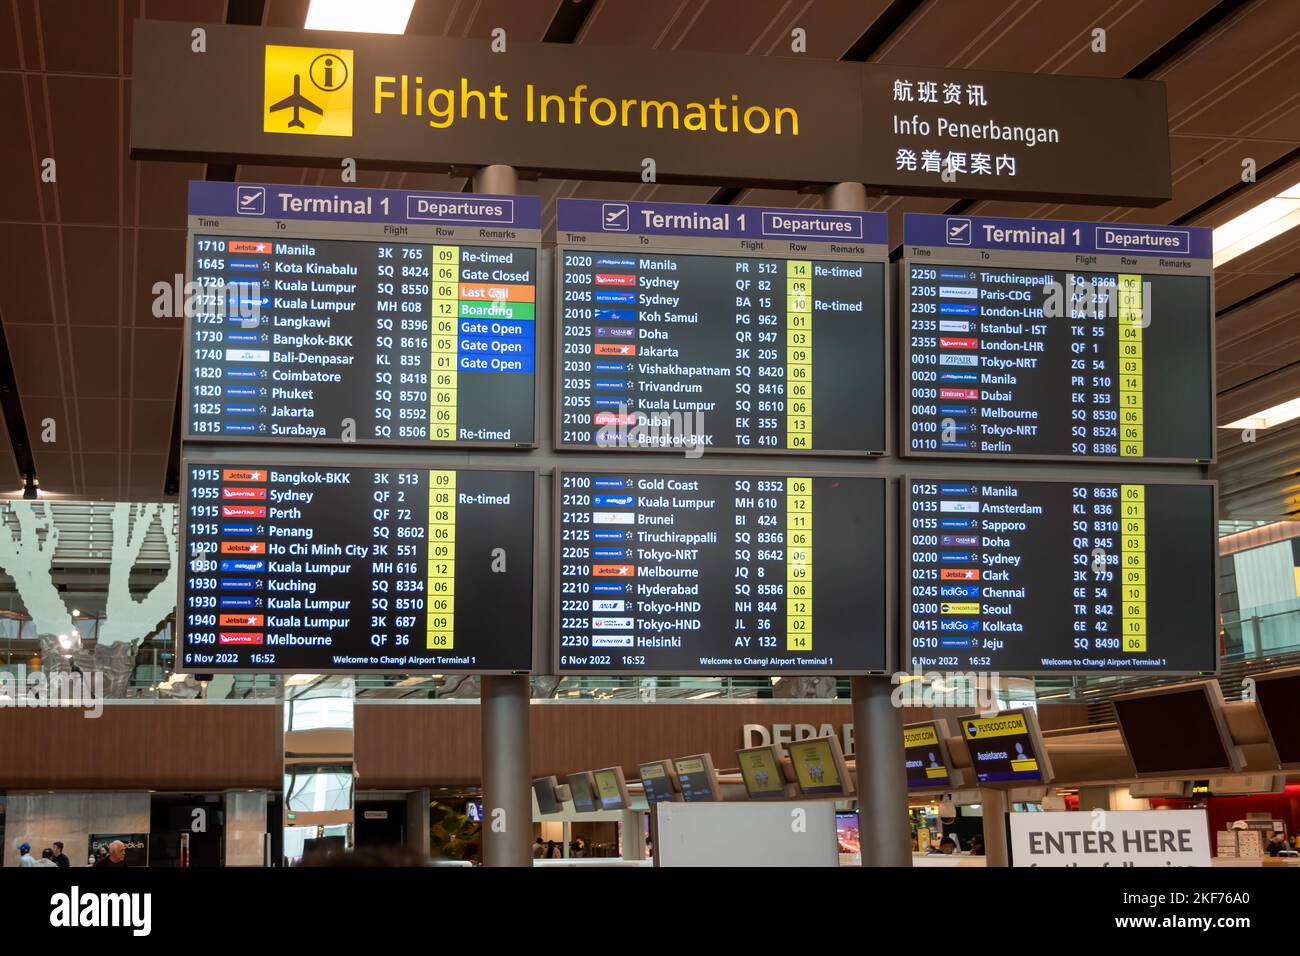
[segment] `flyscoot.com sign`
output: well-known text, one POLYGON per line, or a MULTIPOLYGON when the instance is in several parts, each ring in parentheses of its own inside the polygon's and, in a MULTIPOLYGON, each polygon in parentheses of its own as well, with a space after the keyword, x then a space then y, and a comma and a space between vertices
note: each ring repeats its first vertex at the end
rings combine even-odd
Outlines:
POLYGON ((373 168, 445 170, 501 163, 550 175, 639 180, 652 164, 657 181, 780 185, 856 181, 891 192, 1155 204, 1171 196, 1164 86, 1158 82, 888 66, 788 57, 728 56, 514 41, 497 53, 487 40, 365 35, 144 20, 135 24, 131 138, 133 157, 233 162, 334 163, 347 156, 373 168), (1125 149, 1112 145, 1122 133, 1125 149))

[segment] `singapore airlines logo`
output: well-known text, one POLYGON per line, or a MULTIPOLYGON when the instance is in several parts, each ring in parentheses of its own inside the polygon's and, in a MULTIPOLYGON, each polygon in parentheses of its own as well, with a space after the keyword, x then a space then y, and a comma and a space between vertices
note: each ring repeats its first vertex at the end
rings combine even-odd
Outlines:
POLYGON ((265 50, 265 66, 263 120, 263 132, 335 136, 351 136, 353 104, 353 51, 349 49, 329 49, 292 46, 266 45, 265 50))

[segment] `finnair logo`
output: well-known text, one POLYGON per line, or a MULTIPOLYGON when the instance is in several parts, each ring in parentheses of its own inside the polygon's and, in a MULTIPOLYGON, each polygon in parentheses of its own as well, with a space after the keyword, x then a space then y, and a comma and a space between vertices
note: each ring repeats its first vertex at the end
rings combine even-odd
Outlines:
POLYGON ((141 937, 151 935, 151 893, 112 893, 82 892, 74 884, 67 893, 56 893, 51 896, 50 925, 57 928, 130 928, 134 936, 141 937))

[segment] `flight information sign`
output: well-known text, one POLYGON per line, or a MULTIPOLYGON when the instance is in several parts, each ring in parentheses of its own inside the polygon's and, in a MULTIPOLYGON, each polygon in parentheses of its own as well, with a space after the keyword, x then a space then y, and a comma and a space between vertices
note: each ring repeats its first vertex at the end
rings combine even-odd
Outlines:
POLYGON ((534 446, 536 289, 541 202, 535 197, 424 193, 408 191, 212 182, 190 183, 190 249, 187 324, 185 435, 187 439, 436 446, 481 445, 534 446))
POLYGON ((886 669, 885 480, 798 474, 691 474, 563 471, 556 474, 556 673, 751 674, 880 672, 886 669))
POLYGON ((768 453, 877 454, 885 451, 887 224, 884 214, 819 210, 560 199, 557 204, 557 448, 605 448, 648 451, 719 450, 768 453))
POLYGON ((1039 458, 1082 460, 1206 462, 1214 458, 1214 362, 1211 230, 1205 228, 909 214, 904 217, 902 376, 904 383, 902 454, 912 456, 1039 458))
POLYGON ((1217 658, 1217 569, 1215 487, 1213 483, 925 478, 907 475, 902 481, 905 530, 901 577, 904 583, 904 660, 914 669, 958 668, 1017 674, 1080 673, 1195 673, 1215 670, 1217 658))
POLYGON ((407 672, 512 672, 532 670, 534 472, 486 469, 211 463, 189 462, 185 469, 183 543, 185 559, 178 630, 178 667, 188 671, 407 672))

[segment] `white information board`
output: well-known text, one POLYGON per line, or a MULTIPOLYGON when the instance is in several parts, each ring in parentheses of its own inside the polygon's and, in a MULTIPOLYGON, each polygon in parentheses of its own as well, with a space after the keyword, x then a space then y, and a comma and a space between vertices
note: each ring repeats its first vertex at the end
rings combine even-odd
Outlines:
POLYGON ((785 802, 749 801, 725 802, 657 803, 659 866, 668 867, 839 866, 834 800, 785 802))
POLYGON ((1170 866, 1207 867, 1211 865, 1208 825, 1205 810, 1095 811, 1011 813, 1009 835, 1013 866, 1161 867, 1170 866))

